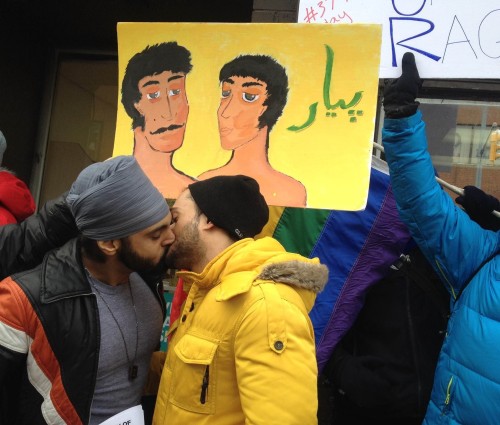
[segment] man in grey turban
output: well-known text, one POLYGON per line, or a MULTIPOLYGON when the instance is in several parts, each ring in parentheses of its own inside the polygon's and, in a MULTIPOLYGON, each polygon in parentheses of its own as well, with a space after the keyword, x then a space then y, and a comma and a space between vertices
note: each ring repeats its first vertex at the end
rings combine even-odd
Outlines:
POLYGON ((150 357, 158 345, 165 309, 161 288, 161 279, 165 266, 165 255, 174 238, 171 228, 171 215, 166 201, 150 181, 132 156, 120 156, 88 167, 78 176, 66 198, 81 236, 46 255, 41 265, 32 270, 7 277, 0 284, 0 380, 1 394, 0 404, 6 423, 98 424, 122 411, 134 408, 141 414, 141 394, 147 378, 150 357), (6 382, 5 376, 13 370, 19 370, 24 377, 17 382, 6 382), (11 394, 7 401, 3 394, 11 394))

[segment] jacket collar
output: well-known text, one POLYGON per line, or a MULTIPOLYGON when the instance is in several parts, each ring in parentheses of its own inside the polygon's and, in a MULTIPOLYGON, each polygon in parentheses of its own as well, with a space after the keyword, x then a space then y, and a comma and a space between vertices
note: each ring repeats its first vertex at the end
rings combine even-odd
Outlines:
POLYGON ((72 239, 60 248, 52 251, 44 257, 41 267, 41 283, 40 298, 43 303, 50 303, 65 298, 78 296, 91 295, 92 291, 84 270, 80 250, 80 245, 77 239, 72 239))
POLYGON ((208 290, 218 285, 216 299, 222 301, 248 291, 256 281, 273 281, 292 286, 304 293, 309 292, 313 297, 324 288, 328 279, 328 268, 320 263, 318 259, 309 259, 297 254, 286 252, 279 242, 272 238, 267 237, 257 240, 247 238, 233 244, 212 260, 200 274, 185 271, 177 273, 183 280, 186 293, 192 284, 196 284, 198 288, 208 290))
MULTIPOLYGON (((92 295, 93 293, 84 268, 81 255, 81 246, 77 238, 71 240, 61 247, 50 252, 46 255, 41 265, 41 279, 40 298, 42 303, 51 303, 65 298, 92 295)), ((164 299, 161 295, 161 289, 158 294, 156 287, 161 283, 161 276, 157 275, 150 275, 141 273, 140 276, 159 298, 162 305, 164 299)))

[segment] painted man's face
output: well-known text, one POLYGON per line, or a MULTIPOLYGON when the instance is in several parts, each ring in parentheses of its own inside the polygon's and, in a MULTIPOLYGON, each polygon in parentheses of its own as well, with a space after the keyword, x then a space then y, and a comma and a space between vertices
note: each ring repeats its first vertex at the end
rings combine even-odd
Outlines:
POLYGON ((149 144, 152 149, 163 152, 170 152, 174 151, 182 146, 189 109, 185 88, 185 73, 173 73, 169 70, 162 73, 142 78, 138 84, 138 88, 141 94, 141 99, 134 105, 137 110, 144 118, 144 135, 149 144))
POLYGON ((259 129, 259 118, 268 107, 263 105, 267 97, 267 84, 261 81, 251 77, 240 77, 234 76, 222 82, 222 95, 220 105, 218 111, 218 122, 222 149, 232 150, 255 139, 261 131, 267 131, 266 127, 259 129))

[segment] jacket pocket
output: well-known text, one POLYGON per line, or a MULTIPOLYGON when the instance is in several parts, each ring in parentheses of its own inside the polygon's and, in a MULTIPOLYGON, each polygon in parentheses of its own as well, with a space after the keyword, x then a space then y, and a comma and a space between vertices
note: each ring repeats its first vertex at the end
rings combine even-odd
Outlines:
POLYGON ((218 342, 205 339, 202 337, 186 334, 179 341, 174 347, 174 351, 177 357, 172 375, 172 381, 170 401, 175 405, 186 410, 197 413, 214 414, 216 403, 215 396, 215 387, 217 372, 217 368, 216 355, 218 346, 218 342))
POLYGON ((441 414, 442 416, 446 416, 449 414, 456 384, 454 381, 454 377, 452 376, 451 376, 448 382, 446 390, 445 398, 442 405, 441 410, 441 414))

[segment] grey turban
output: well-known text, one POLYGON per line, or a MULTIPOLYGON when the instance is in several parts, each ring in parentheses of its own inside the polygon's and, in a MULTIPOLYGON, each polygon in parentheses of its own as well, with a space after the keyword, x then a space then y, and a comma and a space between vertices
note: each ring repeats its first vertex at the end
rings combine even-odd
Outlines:
POLYGON ((154 187, 133 156, 118 156, 103 162, 96 163, 89 166, 82 171, 73 184, 67 197, 67 201, 74 217, 78 228, 83 235, 94 240, 112 240, 126 237, 152 226, 166 217, 169 212, 168 204, 156 187, 154 187))

